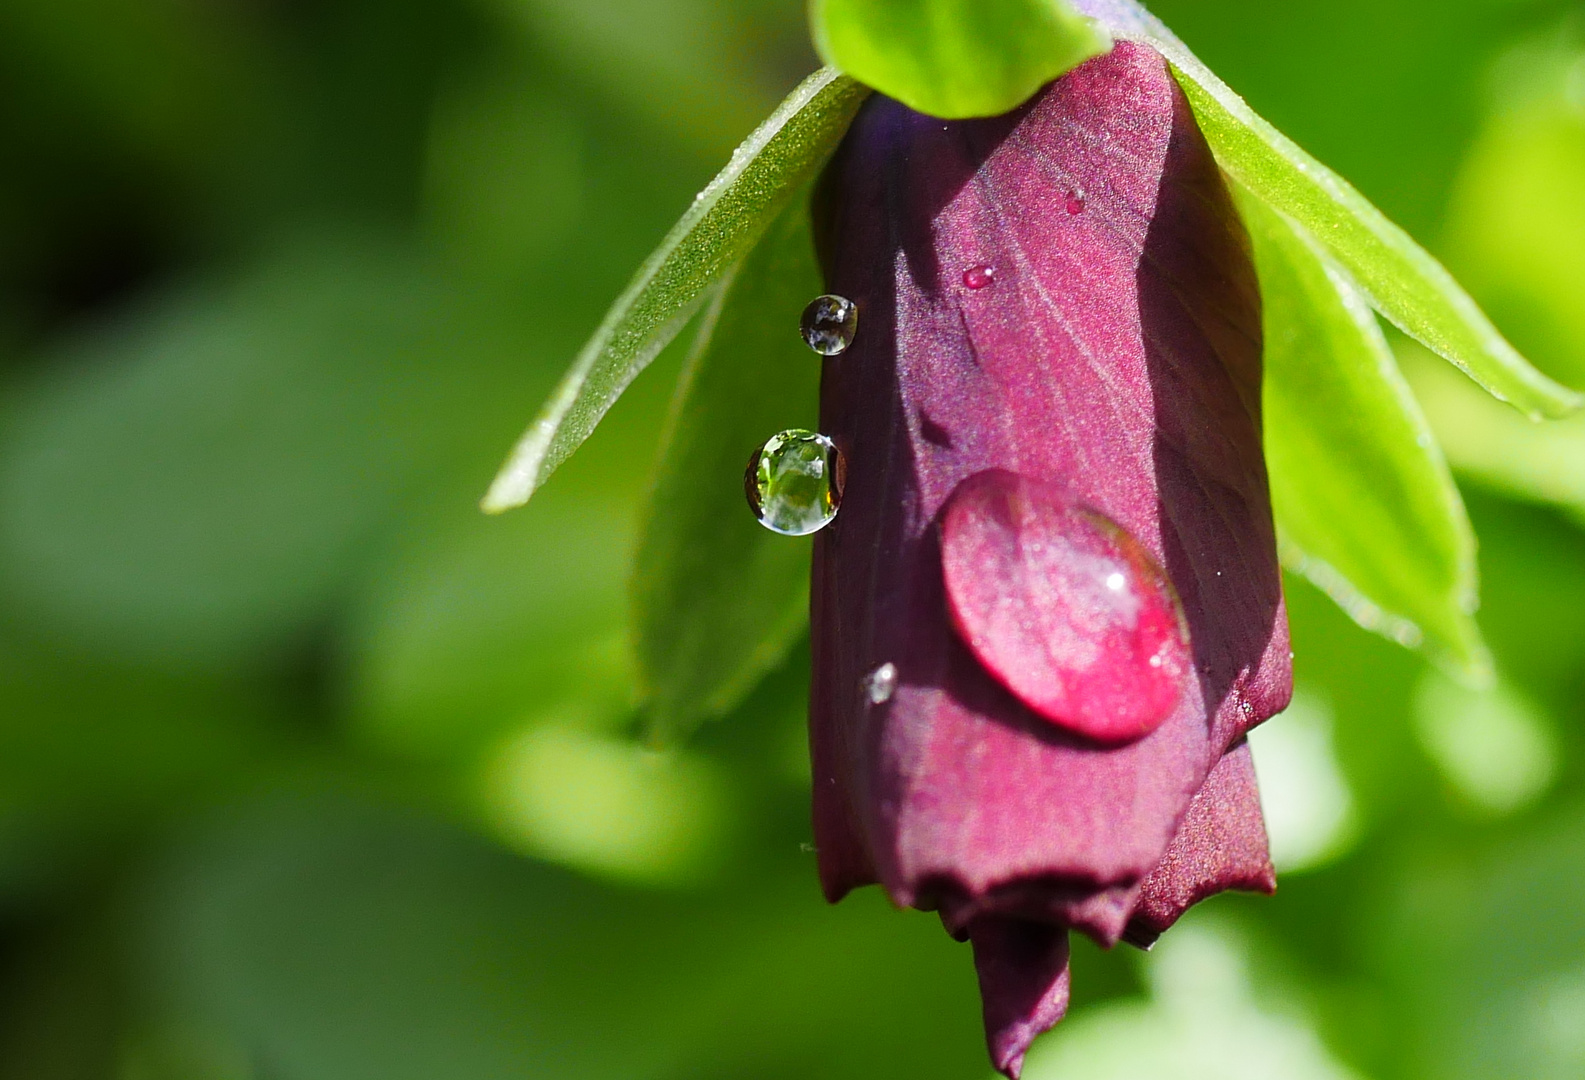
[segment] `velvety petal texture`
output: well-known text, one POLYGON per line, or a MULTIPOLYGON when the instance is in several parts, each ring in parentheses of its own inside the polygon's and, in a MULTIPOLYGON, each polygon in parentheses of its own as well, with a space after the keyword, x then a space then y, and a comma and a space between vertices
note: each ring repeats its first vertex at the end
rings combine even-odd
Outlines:
MULTIPOLYGON (((1147 47, 1123 41, 1003 118, 943 123, 876 95, 863 109, 822 181, 815 220, 828 289, 859 304, 859 332, 847 352, 824 361, 821 425, 847 456, 842 512, 816 539, 812 594, 814 819, 822 880, 828 898, 878 880, 897 903, 938 911, 950 932, 974 941, 993 1058, 1012 1075, 1030 1038, 1059 1018, 1066 996, 1066 930, 1075 927, 1110 945, 1122 936, 1203 786, 1248 729, 1286 705, 1291 689, 1290 654, 1260 435, 1260 303, 1247 240, 1214 161, 1165 62, 1147 47), (879 694, 873 672, 893 666, 879 694)), ((1196 845, 1215 834, 1201 827, 1182 839, 1188 853, 1162 870, 1160 897, 1136 917, 1141 935, 1164 921, 1193 874, 1249 885, 1249 873, 1219 874, 1196 845)), ((1229 836, 1254 837, 1259 804, 1206 796, 1229 836)))
POLYGON ((1147 948, 1192 905, 1213 894, 1230 889, 1272 893, 1276 886, 1253 762, 1247 741, 1242 741, 1224 755, 1195 796, 1164 857, 1145 880, 1124 935, 1132 944, 1147 948))

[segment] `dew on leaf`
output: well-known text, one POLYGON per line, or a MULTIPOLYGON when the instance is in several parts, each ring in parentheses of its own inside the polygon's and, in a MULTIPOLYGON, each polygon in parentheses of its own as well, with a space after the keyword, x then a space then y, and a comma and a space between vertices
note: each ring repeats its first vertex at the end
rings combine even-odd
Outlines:
POLYGON ((745 493, 751 509, 763 527, 782 535, 801 536, 819 531, 834 519, 840 503, 844 464, 842 455, 833 442, 821 433, 791 428, 772 437, 751 457, 745 475, 745 493))
POLYGON ((801 332, 804 340, 813 351, 823 356, 839 356, 851 345, 856 333, 858 321, 858 307, 854 302, 844 297, 827 294, 818 297, 807 306, 801 318, 801 332))

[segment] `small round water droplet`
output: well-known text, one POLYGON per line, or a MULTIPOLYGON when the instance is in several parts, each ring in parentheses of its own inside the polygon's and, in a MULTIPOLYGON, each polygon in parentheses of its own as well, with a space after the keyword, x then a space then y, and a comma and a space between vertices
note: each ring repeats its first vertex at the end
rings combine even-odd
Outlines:
POLYGON ((801 318, 801 333, 807 345, 815 352, 823 356, 835 356, 844 352, 851 344, 856 333, 858 321, 858 307, 854 302, 844 297, 827 294, 818 297, 807 306, 801 318))
POLYGON ((745 476, 745 493, 751 508, 763 526, 782 535, 803 536, 817 531, 832 522, 840 505, 844 468, 843 456, 832 441, 822 434, 800 429, 791 429, 774 435, 751 457, 745 476))
POLYGON ((1080 193, 1074 192, 1068 195, 1065 206, 1066 211, 1070 215, 1076 215, 1081 213, 1085 207, 1085 199, 1080 193))
POLYGON ((895 664, 888 662, 879 666, 864 679, 864 691, 869 702, 875 705, 883 704, 891 699, 895 692, 898 684, 898 671, 895 664))
POLYGON ((971 290, 980 290, 992 284, 995 278, 995 270, 993 266, 986 264, 981 264, 973 267, 964 272, 962 276, 963 284, 971 290))

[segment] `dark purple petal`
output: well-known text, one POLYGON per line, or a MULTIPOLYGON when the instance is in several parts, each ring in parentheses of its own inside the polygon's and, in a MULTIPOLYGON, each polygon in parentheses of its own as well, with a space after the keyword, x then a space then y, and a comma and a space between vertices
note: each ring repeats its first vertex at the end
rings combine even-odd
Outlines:
POLYGON ((949 608, 961 637, 982 664, 1031 709, 1065 729, 1103 741, 1130 741, 1159 727, 1176 704, 1191 662, 1176 596, 1162 569, 1136 541, 1103 516, 1065 500, 1060 490, 1002 470, 987 470, 962 481, 948 502, 941 524, 943 568, 949 608))
POLYGON ((1146 879, 1124 936, 1132 943, 1147 948, 1194 904, 1213 894, 1229 889, 1273 893, 1276 885, 1249 743, 1242 741, 1225 754, 1196 796, 1161 862, 1146 879))
POLYGON ((997 1069, 1013 1080, 1017 1080, 1026 1051, 1036 1036, 1054 1026, 1065 1014, 1069 999, 1069 943, 1066 929, 1044 923, 988 917, 975 920, 968 928, 981 992, 983 1016, 991 1060, 997 1069))
MULTIPOLYGON (((879 880, 897 903, 938 910, 953 932, 1032 923, 1116 941, 1194 798, 1229 746, 1288 701, 1291 666, 1260 435, 1260 305, 1246 238, 1212 156, 1163 60, 1146 47, 1124 41, 1004 118, 944 123, 877 96, 863 108, 823 183, 816 216, 829 290, 859 303, 859 333, 845 354, 824 362, 821 425, 847 455, 843 512, 815 541, 811 716, 816 835, 827 896, 879 880), (1043 493, 1041 536, 1079 536, 1051 506, 1076 507, 1114 523, 1149 563, 1164 569, 1189 630, 1189 659, 1172 695, 1150 685, 1127 707, 1138 738, 1120 743, 1082 717, 1106 716, 1117 689, 1104 678, 1064 682, 1066 669, 1018 628, 986 631, 998 610, 1020 612, 1011 623, 1057 617, 1038 611, 1042 559, 1005 557, 1008 530, 972 520, 942 527, 948 500, 967 479, 993 472, 1020 478, 993 483, 1043 493), (867 693, 869 675, 889 663, 898 673, 890 696, 867 693)), ((1107 644, 1105 628, 1092 644, 1137 671, 1138 646, 1107 644)))

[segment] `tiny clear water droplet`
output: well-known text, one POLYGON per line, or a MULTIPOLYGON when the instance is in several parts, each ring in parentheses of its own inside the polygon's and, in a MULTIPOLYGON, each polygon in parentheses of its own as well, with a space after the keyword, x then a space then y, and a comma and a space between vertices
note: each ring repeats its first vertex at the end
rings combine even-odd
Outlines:
POLYGON ((807 306, 801 318, 801 333, 807 345, 815 352, 823 356, 835 356, 845 352, 855 338, 858 321, 858 307, 853 301, 841 296, 826 294, 818 297, 807 306))
POLYGON ((992 284, 995 278, 995 268, 987 264, 979 264, 965 271, 962 276, 963 284, 970 290, 980 290, 992 284))
POLYGON ((1067 213, 1071 215, 1076 215, 1082 212, 1085 207, 1085 200, 1081 194, 1075 192, 1068 195, 1065 206, 1067 213))
POLYGON ((899 675, 895 664, 888 662, 881 665, 864 678, 865 695, 871 704, 878 705, 883 704, 891 699, 897 688, 899 675))
POLYGON ((843 457, 831 439, 819 433, 791 428, 772 437, 751 457, 745 475, 745 493, 751 509, 763 527, 783 535, 802 536, 818 531, 833 521, 840 504, 844 470, 843 457))

